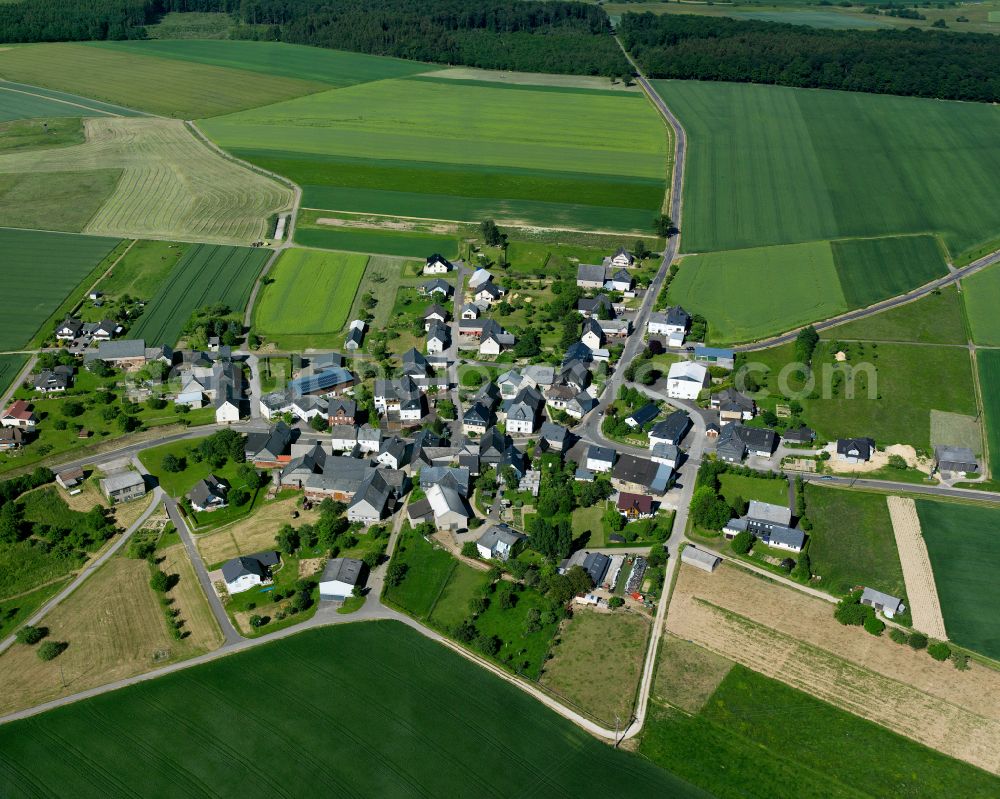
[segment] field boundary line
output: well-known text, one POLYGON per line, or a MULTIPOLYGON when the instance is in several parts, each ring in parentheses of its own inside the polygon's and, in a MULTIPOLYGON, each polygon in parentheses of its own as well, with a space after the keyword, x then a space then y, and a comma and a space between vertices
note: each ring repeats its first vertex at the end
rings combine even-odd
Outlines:
POLYGON ((22 94, 39 98, 80 108, 97 114, 101 114, 112 117, 123 117, 124 115, 108 111, 104 111, 71 101, 53 97, 49 97, 45 95, 13 88, 6 85, 0 85, 0 91, 5 91, 22 94))
POLYGON ((947 640, 948 636, 942 614, 931 562, 922 531, 914 499, 887 495, 887 503, 903 574, 914 628, 940 640, 947 640))

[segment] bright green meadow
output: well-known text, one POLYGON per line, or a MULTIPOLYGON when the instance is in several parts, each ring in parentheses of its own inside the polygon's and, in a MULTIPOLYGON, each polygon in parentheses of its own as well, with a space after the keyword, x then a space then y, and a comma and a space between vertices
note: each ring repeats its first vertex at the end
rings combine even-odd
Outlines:
POLYGON ((655 81, 656 88, 684 124, 689 142, 684 191, 685 209, 683 239, 686 251, 702 252, 825 239, 937 232, 954 256, 1000 234, 1000 224, 994 211, 1000 204, 1000 184, 993 178, 1000 170, 1000 108, 983 104, 746 84, 672 81, 655 81), (719 191, 723 178, 728 189, 719 191))
POLYGON ((374 81, 200 122, 208 136, 241 157, 284 175, 304 186, 304 207, 412 217, 476 222, 488 214, 503 222, 595 229, 647 231, 653 214, 660 208, 665 190, 667 138, 663 125, 648 102, 640 95, 604 90, 415 77, 374 81), (615 125, 597 123, 613 118, 615 125))
POLYGON ((990 472, 995 477, 1000 475, 1000 350, 985 350, 981 349, 976 352, 986 428, 989 456, 990 472))
POLYGON ((957 504, 918 499, 916 503, 923 536, 930 556, 942 613, 950 640, 1000 660, 1000 619, 995 610, 1000 600, 1000 583, 996 578, 1000 564, 1000 508, 957 504))
POLYGON ((963 296, 973 338, 976 344, 996 346, 1000 345, 1000 315, 997 311, 997 302, 1000 297, 1000 270, 995 266, 973 274, 962 281, 963 296))
POLYGON ((173 269, 130 334, 134 338, 143 338, 149 346, 175 344, 194 311, 203 307, 219 303, 225 304, 233 313, 242 313, 247 303, 254 284, 264 264, 272 254, 268 249, 199 244, 192 247, 173 269))
POLYGON ((302 224, 296 224, 295 241, 307 247, 405 257, 423 257, 436 252, 448 258, 456 258, 458 253, 458 239, 454 236, 429 234, 418 232, 399 232, 390 230, 336 227, 302 224))
POLYGON ((75 704, 0 728, 0 793, 11 799, 66 792, 80 798, 138 794, 146 797, 207 796, 294 797, 330 785, 342 796, 620 796, 703 797, 708 795, 637 756, 604 745, 514 687, 397 622, 369 622, 315 630, 75 704), (74 742, 53 747, 53 741, 74 742))
POLYGON ((0 248, 3 252, 4 290, 4 313, 0 328, 0 350, 14 350, 24 346, 57 309, 68 295, 84 281, 118 243, 118 239, 0 228, 0 248))
MULTIPOLYGON (((264 289, 255 307, 255 327, 262 336, 284 342, 299 335, 320 334, 335 334, 346 326, 351 308, 368 259, 365 255, 314 250, 292 249, 283 252, 277 264, 268 276, 268 284, 264 289)), ((295 347, 290 342, 285 347, 295 347)))
POLYGON ((953 284, 938 290, 918 300, 857 320, 832 327, 820 332, 824 339, 853 339, 867 341, 911 341, 919 343, 944 344, 965 344, 968 337, 966 331, 961 297, 953 284))

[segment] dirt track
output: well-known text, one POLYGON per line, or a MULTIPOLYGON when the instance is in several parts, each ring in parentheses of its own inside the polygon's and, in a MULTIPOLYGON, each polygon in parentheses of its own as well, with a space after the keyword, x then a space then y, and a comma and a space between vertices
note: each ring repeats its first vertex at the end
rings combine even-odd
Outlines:
POLYGON ((667 619, 667 630, 683 638, 689 639, 746 666, 887 727, 931 747, 995 773, 1000 773, 1000 674, 976 665, 967 672, 956 671, 950 663, 938 663, 925 654, 893 643, 886 637, 874 638, 858 628, 842 626, 835 621, 829 604, 759 578, 731 566, 723 566, 711 575, 689 568, 681 569, 667 619))
POLYGON ((928 551, 922 536, 920 522, 913 499, 889 495, 887 502, 904 577, 914 627, 932 637, 944 640, 947 636, 928 551))

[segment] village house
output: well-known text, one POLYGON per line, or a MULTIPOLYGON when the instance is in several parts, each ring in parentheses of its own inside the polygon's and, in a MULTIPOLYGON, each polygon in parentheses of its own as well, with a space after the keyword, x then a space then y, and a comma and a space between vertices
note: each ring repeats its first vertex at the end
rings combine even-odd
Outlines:
POLYGON ((634 255, 629 251, 623 247, 619 247, 614 255, 604 259, 605 266, 612 266, 618 268, 630 268, 634 266, 636 260, 634 255))
POLYGON ((515 337, 502 328, 495 320, 487 319, 482 322, 482 330, 479 342, 479 354, 484 355, 498 355, 505 349, 513 346, 515 342, 515 337))
POLYGON ((469 321, 478 319, 481 313, 479 306, 473 303, 467 303, 462 306, 461 315, 461 320, 469 321))
POLYGON ((454 269, 453 264, 448 260, 439 254, 435 253, 427 258, 423 270, 423 275, 435 275, 446 274, 454 269))
POLYGON ((344 349, 353 352, 360 349, 364 340, 366 325, 363 320, 353 320, 350 325, 347 337, 344 344, 344 349))
POLYGON ((586 469, 592 472, 607 473, 611 472, 615 462, 617 455, 616 451, 612 449, 595 445, 592 445, 588 448, 585 465, 586 469))
POLYGON ((197 481, 187 495, 193 509, 197 512, 210 512, 227 506, 228 486, 212 474, 208 474, 204 479, 197 481))
POLYGON ((683 410, 675 410, 663 420, 657 423, 649 432, 649 445, 651 449, 660 444, 679 445, 691 426, 690 416, 683 410))
POLYGON ((448 312, 441 304, 434 303, 427 308, 423 316, 425 331, 429 331, 435 323, 444 324, 448 318, 448 312))
POLYGON ((563 453, 568 449, 570 434, 566 427, 546 420, 542 425, 540 431, 540 440, 545 450, 549 452, 563 453))
POLYGON ((38 422, 38 418, 33 411, 31 406, 26 400, 16 400, 7 407, 0 418, 0 425, 6 428, 18 428, 24 430, 33 431, 36 427, 38 422))
POLYGON ((593 318, 588 318, 584 320, 582 327, 581 339, 582 343, 592 350, 600 349, 604 344, 604 332, 598 320, 593 318))
POLYGON ((613 303, 607 295, 602 293, 592 298, 580 298, 577 303, 577 309, 580 314, 586 318, 594 317, 599 318, 603 316, 607 318, 614 318, 616 312, 613 303))
POLYGON ((428 329, 426 341, 427 354, 442 354, 450 345, 450 336, 448 328, 443 324, 435 322, 428 329))
POLYGON ((146 488, 143 476, 136 471, 127 471, 117 474, 111 475, 100 480, 100 488, 105 497, 113 504, 124 503, 145 496, 146 488))
POLYGON ((764 428, 751 428, 735 422, 723 427, 718 437, 716 448, 717 457, 731 463, 741 462, 748 453, 752 455, 769 458, 775 451, 777 444, 777 435, 774 431, 764 428))
POLYGON ((483 268, 478 268, 473 272, 468 281, 469 290, 473 293, 477 292, 481 288, 488 283, 493 282, 493 275, 487 270, 483 268))
MULTIPOLYGON (((691 316, 680 306, 671 306, 664 312, 655 312, 650 314, 647 326, 647 332, 651 335, 662 335, 668 337, 679 335, 681 340, 676 346, 681 344, 691 324, 691 316)), ((670 346, 674 346, 673 341, 670 346)))
POLYGON ((354 425, 356 420, 357 408, 356 400, 351 399, 341 398, 329 401, 327 409, 327 417, 329 425, 354 425))
POLYGON ((377 379, 375 383, 374 402, 377 411, 382 415, 399 414, 400 421, 418 421, 426 414, 426 408, 424 396, 412 378, 405 375, 398 379, 377 379))
POLYGON ((291 458, 290 451, 292 436, 291 428, 283 422, 278 422, 273 428, 265 432, 256 431, 248 433, 244 446, 245 459, 257 468, 278 468, 288 464, 291 458))
POLYGON ((492 282, 487 282, 476 291, 474 298, 476 304, 485 309, 490 307, 504 296, 505 292, 503 288, 492 282))
POLYGON ((624 492, 620 492, 618 496, 617 505, 617 511, 629 521, 652 518, 654 516, 652 499, 649 495, 624 492))
POLYGON ((484 434, 488 428, 495 424, 495 416, 492 410, 482 403, 477 401, 463 414, 463 432, 466 434, 474 433, 480 435, 484 434))
POLYGON ((415 348, 412 348, 403 354, 401 359, 403 375, 412 378, 427 378, 431 373, 431 367, 426 357, 415 348))
POLYGON ((941 472, 962 473, 979 473, 979 463, 973 451, 968 448, 949 446, 937 446, 934 450, 936 468, 941 472))
POLYGON ((407 442, 397 436, 394 436, 383 441, 376 460, 379 464, 394 469, 400 469, 409 464, 411 459, 412 452, 407 442))
POLYGON ((870 438, 849 438, 845 439, 838 439, 836 443, 836 459, 855 464, 869 461, 876 448, 875 441, 870 438))
POLYGON ((627 319, 610 319, 606 320, 598 319, 597 322, 600 327, 602 332, 607 339, 626 339, 631 332, 631 321, 627 319))
POLYGON ((120 334, 123 330, 122 326, 111 320, 104 320, 90 325, 84 325, 84 332, 89 333, 93 340, 98 341, 106 341, 110 340, 116 335, 120 334))
POLYGON ((64 392, 72 385, 73 370, 72 366, 60 365, 51 370, 42 370, 33 380, 33 387, 36 392, 45 393, 59 393, 64 392))
POLYGON ((904 612, 906 608, 901 599, 868 587, 864 587, 862 593, 860 600, 860 604, 874 608, 877 612, 881 612, 886 618, 892 619, 897 615, 904 612))
POLYGON ((540 393, 536 389, 528 387, 521 390, 513 400, 507 410, 506 428, 508 433, 514 435, 529 435, 535 432, 544 401, 540 393))
POLYGON ((281 562, 278 553, 272 550, 239 557, 230 560, 223 564, 221 571, 227 590, 231 595, 243 592, 258 586, 272 583, 271 570, 281 562))
POLYGON ((476 542, 477 550, 482 559, 492 559, 506 562, 512 557, 516 555, 517 550, 523 541, 527 540, 527 536, 515 530, 506 524, 501 523, 488 528, 476 542))
POLYGON ((793 552, 801 552, 806 543, 804 533, 791 527, 792 514, 790 509, 786 506, 752 500, 745 516, 739 519, 730 519, 723 529, 724 536, 730 540, 741 532, 748 532, 768 546, 793 552))
POLYGON ((624 421, 626 425, 631 429, 641 431, 659 415, 661 409, 654 403, 648 402, 627 416, 624 421))
POLYGON ((708 383, 708 369, 701 364, 689 361, 680 361, 671 365, 668 371, 667 382, 667 395, 672 398, 692 400, 697 399, 701 391, 708 383))
POLYGON ((720 424, 724 425, 734 422, 748 421, 756 415, 756 404, 752 399, 731 388, 727 388, 722 391, 711 395, 710 402, 710 407, 719 411, 720 424))
POLYGON ((19 449, 24 446, 25 438, 25 433, 21 428, 15 427, 0 427, 0 451, 10 451, 19 449))
POLYGON ((439 484, 433 484, 426 491, 426 498, 431 507, 436 527, 442 530, 456 531, 467 528, 471 513, 464 499, 458 491, 451 487, 439 484))
POLYGON ((377 469, 369 472, 353 496, 347 510, 347 517, 350 522, 368 525, 375 524, 388 515, 393 497, 393 492, 382 471, 377 469))
POLYGON ((143 339, 122 339, 121 340, 101 341, 96 350, 91 349, 86 352, 84 358, 85 362, 99 360, 127 372, 133 372, 142 369, 146 363, 146 347, 143 339))
POLYGON ((622 452, 618 458, 611 472, 612 484, 620 491, 639 494, 648 492, 654 495, 660 495, 666 492, 674 480, 674 472, 669 466, 622 452))
POLYGON ((81 320, 69 317, 56 327, 56 339, 62 341, 71 341, 77 339, 83 331, 83 324, 81 320))
POLYGON ((321 600, 341 601, 352 595, 355 587, 361 584, 361 579, 364 569, 364 563, 360 560, 352 558, 332 558, 327 563, 319 578, 319 592, 321 600))
POLYGON ((665 443, 658 443, 650 447, 650 457, 652 461, 666 465, 672 469, 676 470, 679 464, 680 458, 680 450, 676 445, 665 443))
POLYGON ((451 295, 453 288, 451 284, 440 278, 436 278, 422 284, 418 289, 418 293, 428 296, 438 294, 447 297, 451 295))

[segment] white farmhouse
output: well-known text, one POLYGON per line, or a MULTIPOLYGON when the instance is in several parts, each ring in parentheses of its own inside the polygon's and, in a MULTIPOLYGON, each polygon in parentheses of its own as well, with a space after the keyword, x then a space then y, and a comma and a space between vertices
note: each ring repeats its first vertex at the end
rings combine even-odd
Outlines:
POLYGON ((667 395, 672 398, 693 400, 697 398, 703 388, 708 384, 708 370, 704 365, 690 361, 681 361, 671 365, 668 373, 667 388, 667 395))

